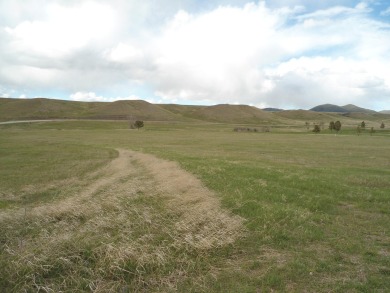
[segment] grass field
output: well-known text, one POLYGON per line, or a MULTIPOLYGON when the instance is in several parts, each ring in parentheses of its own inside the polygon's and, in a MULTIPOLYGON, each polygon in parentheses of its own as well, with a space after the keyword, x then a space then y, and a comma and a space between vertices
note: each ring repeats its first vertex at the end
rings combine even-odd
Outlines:
POLYGON ((270 133, 236 133, 232 125, 207 123, 145 123, 145 129, 129 130, 126 122, 67 121, 0 125, 0 287, 7 292, 89 292, 174 292, 390 292, 390 134, 389 130, 377 131, 372 137, 367 131, 358 137, 353 129, 344 129, 337 135, 326 131, 316 134, 306 131, 303 126, 273 128, 270 133), (160 159, 177 162, 186 173, 182 176, 173 166, 160 159), (193 174, 208 189, 203 189, 189 174, 193 174), (123 159, 128 149, 135 152, 123 159), (155 157, 142 157, 141 153, 150 154, 155 157))

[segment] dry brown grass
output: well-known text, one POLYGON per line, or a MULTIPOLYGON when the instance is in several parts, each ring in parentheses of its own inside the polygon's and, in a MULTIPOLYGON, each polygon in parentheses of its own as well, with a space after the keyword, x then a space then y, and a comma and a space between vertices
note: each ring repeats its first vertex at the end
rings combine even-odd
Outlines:
POLYGON ((177 213, 181 215, 180 219, 175 225, 177 234, 176 236, 178 245, 186 244, 199 249, 205 249, 225 245, 234 241, 241 232, 242 228, 242 219, 227 212, 221 209, 219 201, 212 192, 203 186, 199 179, 179 168, 176 163, 162 160, 145 154, 137 154, 137 158, 146 168, 156 181, 161 194, 169 199, 167 206, 177 213))
POLYGON ((1 270, 2 282, 9 290, 17 292, 32 291, 53 292, 88 291, 99 292, 175 290, 178 281, 186 278, 196 270, 197 262, 214 249, 234 242, 242 233, 242 219, 222 209, 217 198, 190 174, 179 168, 177 164, 146 155, 119 149, 119 156, 102 169, 90 174, 87 179, 76 186, 63 187, 63 193, 71 192, 60 200, 27 209, 11 210, 3 210, 0 215, 0 225, 4 232, 1 239, 4 250, 1 260, 1 270), (76 190, 83 190, 73 194, 76 190))

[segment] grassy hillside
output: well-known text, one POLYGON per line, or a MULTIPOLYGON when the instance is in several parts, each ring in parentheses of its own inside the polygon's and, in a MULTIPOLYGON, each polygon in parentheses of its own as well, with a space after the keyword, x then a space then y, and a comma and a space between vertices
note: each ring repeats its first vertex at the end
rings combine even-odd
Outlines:
POLYGON ((129 119, 130 116, 134 120, 159 121, 165 121, 180 120, 180 117, 156 105, 140 100, 133 100, 129 101, 117 101, 109 103, 102 103, 99 108, 96 108, 92 114, 87 118, 102 119, 129 119))
POLYGON ((334 119, 339 116, 329 113, 324 113, 312 111, 302 110, 287 110, 283 111, 275 112, 274 115, 279 117, 286 118, 291 120, 310 121, 316 122, 325 121, 330 121, 334 120, 334 119))
POLYGON ((172 112, 179 114, 184 117, 189 117, 194 119, 212 122, 233 123, 250 123, 254 124, 259 123, 261 124, 274 122, 276 117, 269 113, 258 108, 245 105, 232 105, 222 104, 224 105, 206 106, 193 106, 171 105, 162 105, 160 106, 172 112))
POLYGON ((163 105, 153 104, 143 101, 118 101, 109 103, 103 102, 83 102, 65 101, 49 99, 0 99, 0 120, 16 120, 61 118, 102 119, 126 119, 130 116, 134 119, 152 121, 171 121, 175 120, 179 121, 198 120, 211 122, 252 123, 270 123, 276 119, 272 114, 251 106, 241 105, 192 106, 176 105, 163 105))
POLYGON ((362 108, 352 104, 347 104, 349 105, 345 105, 341 107, 345 109, 349 112, 353 112, 370 113, 375 113, 377 112, 369 109, 362 108))
POLYGON ((118 101, 110 103, 106 102, 79 102, 37 98, 39 99, 4 99, 0 100, 0 120, 54 119, 74 118, 81 119, 127 119, 131 115, 134 119, 145 120, 159 120, 168 121, 178 119, 175 115, 157 106, 144 101, 139 101, 135 100, 129 101, 118 101))
POLYGON ((232 132, 232 124, 148 122, 143 130, 128 130, 125 121, 63 121, 55 122, 0 125, 0 272, 0 287, 5 292, 228 292, 388 292, 390 288, 389 260, 390 210, 389 193, 390 131, 386 129, 371 136, 364 132, 359 136, 347 130, 335 135, 326 130, 314 134, 297 125, 295 132, 247 133, 232 132), (194 179, 173 171, 172 164, 161 159, 177 162, 183 170, 195 175, 194 179), (203 186, 194 189, 185 184, 201 180, 203 186), (152 159, 141 153, 152 154, 159 159, 152 159), (190 196, 200 191, 206 197, 190 196), (224 213, 217 212, 218 201, 224 213), (185 205, 181 200, 185 193, 185 205))
POLYGON ((70 101, 66 101, 50 99, 36 98, 38 99, 2 99, 0 103, 0 120, 12 120, 35 119, 65 118, 71 118, 82 117, 89 114, 93 108, 98 107, 99 103, 87 103, 70 101))
POLYGON ((289 110, 273 112, 265 111, 248 105, 230 105, 226 104, 211 106, 199 106, 164 104, 153 104, 140 100, 133 100, 109 102, 80 102, 38 98, 34 99, 10 99, 0 98, 0 121, 17 120, 62 119, 89 119, 122 120, 130 119, 134 120, 157 121, 196 121, 237 124, 266 125, 299 125, 307 122, 311 124, 322 122, 326 124, 333 120, 339 120, 346 125, 356 125, 363 120, 371 121, 375 124, 381 121, 388 121, 390 116, 386 114, 368 112, 362 113, 355 112, 349 113, 335 113, 300 110, 289 110))

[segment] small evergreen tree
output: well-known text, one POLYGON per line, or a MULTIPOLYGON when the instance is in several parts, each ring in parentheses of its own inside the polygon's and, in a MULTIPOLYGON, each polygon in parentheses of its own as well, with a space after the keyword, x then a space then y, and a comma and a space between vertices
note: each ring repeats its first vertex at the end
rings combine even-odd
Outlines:
POLYGON ((340 121, 336 121, 334 125, 334 129, 338 132, 340 131, 341 127, 341 122, 340 121))
POLYGON ((135 120, 134 127, 136 127, 139 131, 140 128, 144 127, 144 122, 139 120, 137 120, 136 122, 135 120))
POLYGON ((365 127, 366 125, 364 121, 362 121, 361 124, 361 128, 364 129, 365 129, 365 127))
POLYGON ((385 128, 385 126, 384 122, 382 122, 380 128, 383 129, 385 128))
POLYGON ((329 127, 328 127, 332 132, 335 128, 335 124, 334 121, 332 121, 329 123, 329 127))
POLYGON ((319 133, 321 130, 319 125, 317 124, 315 124, 313 130, 312 131, 316 133, 319 133))

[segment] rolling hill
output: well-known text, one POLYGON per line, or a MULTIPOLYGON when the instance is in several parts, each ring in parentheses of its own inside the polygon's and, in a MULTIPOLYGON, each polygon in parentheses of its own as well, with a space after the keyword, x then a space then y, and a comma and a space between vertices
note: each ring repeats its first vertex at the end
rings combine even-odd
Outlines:
POLYGON ((283 111, 283 109, 275 108, 264 108, 261 110, 269 112, 276 112, 283 111))
POLYGON ((266 111, 252 106, 223 104, 211 106, 183 105, 171 104, 154 104, 140 100, 124 100, 112 102, 84 102, 59 100, 42 98, 28 99, 22 99, 0 98, 0 121, 19 120, 64 119, 87 119, 120 120, 171 121, 198 121, 222 123, 243 124, 299 124, 303 122, 325 122, 335 120, 342 120, 354 125, 359 120, 369 120, 373 121, 388 120, 390 115, 381 113, 351 105, 341 107, 329 104, 314 107, 315 110, 288 110, 266 111))
POLYGON ((96 103, 87 103, 67 101, 47 99, 38 98, 34 99, 6 99, 2 98, 0 101, 0 119, 3 120, 30 119, 41 119, 64 118, 72 118, 84 116, 88 113, 89 109, 93 108, 96 103))
POLYGON ((212 122, 239 123, 267 123, 271 122, 276 119, 273 114, 264 111, 255 107, 244 105, 235 105, 223 104, 212 106, 191 106, 173 105, 160 105, 165 109, 174 113, 179 114, 183 117, 212 122))
POLYGON ((309 110, 284 110, 286 111, 275 112, 274 115, 284 118, 293 120, 308 121, 329 121, 334 120, 334 116, 333 116, 329 113, 325 113, 317 112, 309 110))
POLYGON ((372 114, 377 113, 376 111, 364 108, 362 108, 352 104, 345 105, 343 106, 339 106, 331 104, 322 104, 324 105, 319 105, 310 109, 311 111, 320 112, 341 113, 365 113, 372 114))
POLYGON ((99 107, 95 108, 92 114, 86 118, 99 119, 116 119, 123 120, 127 119, 138 120, 144 120, 167 121, 180 120, 178 116, 175 114, 166 110, 159 106, 140 100, 125 100, 121 101, 117 101, 108 103, 100 103, 99 107))
POLYGON ((67 101, 60 100, 39 98, 33 99, 6 99, 2 98, 0 101, 0 120, 18 120, 53 119, 128 119, 131 115, 132 119, 147 120, 159 120, 168 121, 177 120, 176 115, 156 105, 143 101, 138 100, 126 101, 104 102, 89 102, 67 101))
POLYGON ((366 113, 376 113, 378 112, 368 109, 362 108, 352 104, 349 104, 341 107, 349 112, 353 112, 366 113))
POLYGON ((310 111, 319 112, 330 112, 341 113, 348 112, 348 110, 347 110, 342 107, 336 105, 330 104, 322 104, 324 105, 319 105, 314 107, 310 109, 310 111))

